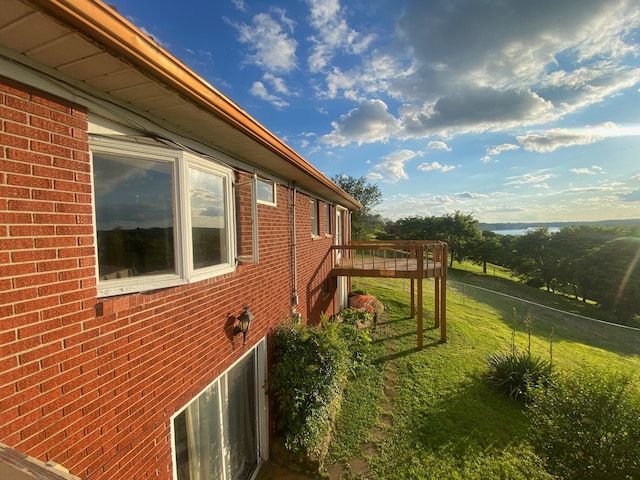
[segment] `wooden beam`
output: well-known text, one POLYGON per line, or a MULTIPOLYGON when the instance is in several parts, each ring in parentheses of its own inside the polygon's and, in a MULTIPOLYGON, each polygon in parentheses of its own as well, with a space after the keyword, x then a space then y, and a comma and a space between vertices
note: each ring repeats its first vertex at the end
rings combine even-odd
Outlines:
POLYGON ((440 279, 442 283, 441 294, 441 342, 447 342, 447 336, 446 327, 447 323, 446 314, 446 298, 447 284, 446 286, 447 279, 448 257, 447 246, 445 243, 443 247, 442 270, 442 275, 440 279))
POLYGON ((411 318, 415 318, 416 313, 415 308, 415 282, 414 278, 410 278, 410 299, 411 297, 410 304, 410 316, 411 318))
POLYGON ((417 249, 417 288, 418 292, 417 319, 417 337, 418 349, 422 351, 423 345, 423 262, 424 258, 423 251, 423 247, 420 245, 417 249))
POLYGON ((440 309, 441 305, 440 292, 440 278, 436 277, 434 280, 434 300, 435 328, 440 327, 440 309))

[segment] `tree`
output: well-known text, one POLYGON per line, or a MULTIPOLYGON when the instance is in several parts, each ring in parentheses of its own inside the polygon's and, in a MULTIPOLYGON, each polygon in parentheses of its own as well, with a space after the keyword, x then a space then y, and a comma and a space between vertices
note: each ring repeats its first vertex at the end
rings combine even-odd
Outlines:
POLYGON ((491 263, 498 264, 502 256, 503 247, 500 240, 499 235, 491 231, 482 231, 482 235, 478 239, 472 247, 472 249, 470 257, 474 262, 483 266, 483 273, 487 274, 487 263, 491 263))
POLYGON ((359 202, 362 206, 361 210, 353 212, 351 220, 352 236, 353 240, 366 240, 375 238, 377 232, 382 230, 383 224, 382 216, 374 213, 374 208, 382 202, 382 194, 378 186, 369 182, 364 176, 357 178, 342 173, 332 177, 332 181, 359 202))
POLYGON ((540 286, 544 285, 548 291, 552 290, 555 277, 555 268, 556 260, 550 247, 551 234, 548 227, 538 227, 529 230, 523 235, 517 238, 512 244, 513 252, 510 263, 510 268, 515 271, 518 276, 532 286, 540 286))
POLYGON ((456 210, 454 214, 448 214, 440 218, 437 226, 438 232, 436 238, 443 241, 449 245, 450 265, 451 268, 454 260, 461 262, 472 256, 472 251, 473 247, 480 238, 481 234, 477 220, 475 220, 472 214, 463 214, 456 210))
POLYGON ((590 286, 590 298, 596 301, 607 311, 621 323, 632 323, 634 316, 640 314, 640 304, 638 300, 640 296, 640 239, 627 237, 613 240, 595 248, 581 260, 582 271, 591 279, 590 286))

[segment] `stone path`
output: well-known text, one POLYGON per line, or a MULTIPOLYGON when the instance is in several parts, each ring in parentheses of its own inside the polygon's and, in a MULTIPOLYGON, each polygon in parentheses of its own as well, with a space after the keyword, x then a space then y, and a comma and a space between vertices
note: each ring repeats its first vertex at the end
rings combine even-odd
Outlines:
MULTIPOLYGON (((347 474, 352 475, 348 478, 356 478, 364 480, 373 480, 367 462, 367 458, 375 457, 379 455, 378 444, 384 440, 393 424, 393 405, 398 377, 397 369, 395 364, 393 360, 386 362, 384 369, 384 393, 386 398, 381 405, 381 412, 378 418, 377 424, 372 427, 369 435, 370 439, 362 445, 360 455, 346 463, 340 463, 328 468, 329 480, 341 480, 347 474)), ((378 321, 377 328, 380 336, 384 337, 386 332, 386 327, 388 319, 386 312, 382 312, 378 321)), ((393 353, 393 347, 387 342, 387 355, 393 353)))

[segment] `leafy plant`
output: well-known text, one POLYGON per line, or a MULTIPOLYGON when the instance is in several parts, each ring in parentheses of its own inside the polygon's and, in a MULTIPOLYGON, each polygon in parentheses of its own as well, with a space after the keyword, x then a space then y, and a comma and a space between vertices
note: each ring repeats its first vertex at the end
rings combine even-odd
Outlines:
POLYGON ((637 384, 633 382, 630 375, 583 369, 574 373, 557 376, 547 385, 532 389, 529 393, 530 402, 526 413, 531 420, 530 435, 533 446, 546 458, 549 469, 560 477, 568 479, 623 479, 640 478, 640 397, 637 384))
MULTIPOLYGON (((553 333, 550 342, 550 360, 546 360, 531 353, 531 335, 533 324, 530 312, 528 312, 524 320, 528 337, 527 352, 519 352, 515 345, 516 321, 512 330, 510 351, 492 354, 487 357, 488 368, 487 379, 489 385, 502 394, 516 400, 526 400, 531 387, 543 384, 552 376, 552 357, 553 333)), ((514 319, 518 318, 514 307, 514 319)))
POLYGON ((349 375, 355 373, 360 365, 367 364, 371 341, 367 333, 351 325, 338 324, 324 321, 321 327, 311 327, 300 325, 281 325, 276 331, 273 338, 275 360, 268 383, 269 390, 275 397, 279 429, 284 436, 285 446, 288 450, 321 466, 328 448, 332 422, 339 408, 341 393, 349 375))
POLYGON ((526 400, 530 388, 544 383, 551 376, 552 370, 550 362, 528 352, 509 351, 488 355, 489 371, 487 375, 487 380, 490 386, 499 392, 517 400, 526 400))

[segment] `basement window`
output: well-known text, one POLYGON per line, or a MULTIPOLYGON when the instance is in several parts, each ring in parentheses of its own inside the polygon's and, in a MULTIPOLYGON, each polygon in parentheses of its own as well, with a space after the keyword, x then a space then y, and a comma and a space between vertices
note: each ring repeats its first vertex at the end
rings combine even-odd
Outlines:
POLYGON ((107 296, 148 290, 187 283, 232 271, 235 267, 235 230, 233 226, 233 210, 232 195, 233 173, 231 169, 190 153, 151 145, 103 139, 91 142, 97 247, 98 281, 98 295, 107 296))

